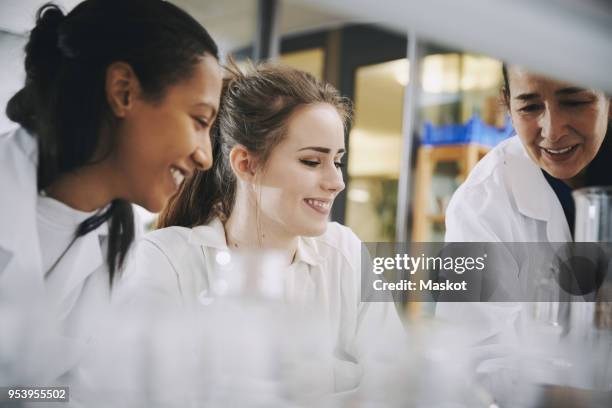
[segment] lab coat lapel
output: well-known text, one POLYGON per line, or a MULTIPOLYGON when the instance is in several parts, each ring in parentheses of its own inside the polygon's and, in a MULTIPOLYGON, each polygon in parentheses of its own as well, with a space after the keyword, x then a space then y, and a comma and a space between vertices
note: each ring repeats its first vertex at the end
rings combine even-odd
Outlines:
POLYGON ((198 293, 194 295, 198 297, 198 301, 205 303, 213 297, 210 289, 214 280, 214 272, 216 265, 214 258, 215 251, 228 251, 223 224, 219 218, 215 218, 207 225, 202 225, 192 228, 188 240, 190 244, 199 247, 203 255, 205 266, 200 274, 181 274, 179 284, 183 293, 188 293, 195 288, 205 288, 198 293))
MULTIPOLYGON (((77 239, 72 248, 58 266, 58 270, 52 271, 46 281, 47 290, 52 296, 60 302, 60 310, 70 310, 79 295, 72 292, 82 287, 83 283, 91 274, 104 265, 105 260, 101 246, 101 239, 105 236, 103 231, 94 231, 86 235, 77 239), (79 265, 78 269, 75 265, 79 265)), ((106 225, 101 225, 101 229, 106 227, 106 225)))
POLYGON ((571 233, 561 205, 554 192, 546 180, 540 168, 529 157, 517 136, 517 143, 510 146, 511 154, 507 155, 506 163, 510 169, 509 176, 511 186, 519 212, 526 216, 546 223, 547 238, 549 242, 565 242, 572 241, 571 233))
POLYGON ((188 239, 188 242, 197 245, 219 249, 227 249, 227 245, 225 237, 225 232, 223 224, 219 218, 215 218, 207 225, 202 225, 192 228, 191 232, 188 239))
POLYGON ((0 183, 3 187, 3 194, 7 194, 10 199, 0 200, 0 244, 2 260, 0 262, 4 267, 0 268, 0 287, 7 289, 2 292, 2 296, 8 295, 13 298, 31 301, 44 295, 44 285, 42 275, 42 266, 36 221, 37 183, 36 167, 37 151, 36 141, 22 129, 18 129, 11 134, 3 135, 0 141, 0 160, 7 171, 0 173, 0 183))
POLYGON ((327 315, 330 307, 327 295, 329 293, 327 280, 325 279, 324 272, 321 266, 323 259, 318 253, 316 241, 309 237, 299 237, 297 247, 296 254, 294 262, 297 266, 293 269, 293 273, 298 273, 300 276, 294 276, 290 291, 287 292, 290 298, 293 291, 294 296, 300 292, 303 292, 297 296, 302 303, 308 302, 312 302, 319 307, 322 307, 327 315), (306 274, 300 274, 299 271, 306 271, 306 274))

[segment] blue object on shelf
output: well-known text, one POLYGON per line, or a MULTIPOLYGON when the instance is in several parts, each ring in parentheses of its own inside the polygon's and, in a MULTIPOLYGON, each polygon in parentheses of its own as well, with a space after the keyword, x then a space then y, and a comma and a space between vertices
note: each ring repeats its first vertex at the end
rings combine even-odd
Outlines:
POLYGON ((424 145, 436 145, 459 144, 476 143, 487 146, 493 147, 503 140, 511 136, 514 132, 511 122, 508 117, 504 128, 499 128, 486 124, 477 116, 473 116, 466 124, 459 124, 435 126, 429 122, 425 122, 422 143, 424 145))

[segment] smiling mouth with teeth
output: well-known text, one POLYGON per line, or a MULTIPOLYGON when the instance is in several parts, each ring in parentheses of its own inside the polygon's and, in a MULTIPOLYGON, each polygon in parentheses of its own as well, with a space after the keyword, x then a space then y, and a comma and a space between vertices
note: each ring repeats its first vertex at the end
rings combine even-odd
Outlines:
POLYGON ((315 199, 305 199, 304 201, 311 207, 317 211, 323 213, 329 212, 328 211, 331 206, 332 202, 333 201, 323 201, 315 199))
POLYGON ((549 149, 542 147, 540 148, 542 149, 548 153, 552 155, 559 155, 567 153, 575 149, 578 145, 577 144, 572 146, 571 146, 561 149, 549 149))
POLYGON ((185 178, 185 176, 181 170, 175 167, 171 167, 170 172, 177 188, 181 185, 185 178))

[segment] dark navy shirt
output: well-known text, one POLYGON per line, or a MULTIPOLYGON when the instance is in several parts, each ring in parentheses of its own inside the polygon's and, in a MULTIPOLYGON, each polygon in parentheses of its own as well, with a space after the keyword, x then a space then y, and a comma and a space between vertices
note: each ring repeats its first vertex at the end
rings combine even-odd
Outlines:
POLYGON ((549 184, 555 193, 562 207, 573 238, 574 235, 575 213, 575 207, 572 195, 572 188, 561 180, 549 175, 546 171, 542 170, 542 172, 549 184))

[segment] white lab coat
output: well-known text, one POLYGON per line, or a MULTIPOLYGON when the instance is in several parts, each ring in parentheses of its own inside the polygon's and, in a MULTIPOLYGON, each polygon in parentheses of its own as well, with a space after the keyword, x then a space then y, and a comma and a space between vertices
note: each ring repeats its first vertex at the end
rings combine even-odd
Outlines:
MULTIPOLYGON (((360 352, 377 342, 370 336, 378 337, 377 341, 389 350, 403 350, 406 346, 404 329, 392 302, 361 302, 361 242, 350 229, 335 223, 330 223, 325 234, 318 237, 299 237, 292 275, 291 284, 287 285, 295 298, 314 297, 330 320, 336 349, 340 359, 335 366, 335 391, 350 389, 358 385, 362 374, 360 362, 360 352)), ((209 224, 192 228, 172 227, 155 231, 145 235, 135 248, 113 300, 122 311, 132 304, 146 305, 146 311, 155 308, 192 307, 201 303, 201 295, 210 293, 210 282, 214 281, 212 273, 217 255, 228 250, 225 238, 224 226, 218 218, 209 224)))
POLYGON ((449 204, 446 214, 446 242, 567 242, 572 240, 571 233, 561 205, 553 190, 546 180, 541 170, 527 154, 518 136, 514 136, 499 144, 480 161, 472 171, 467 179, 454 194, 449 204))
MULTIPOLYGON (((572 240, 569 226, 558 198, 544 177, 541 170, 527 154, 518 136, 514 136, 499 144, 481 160, 452 197, 446 213, 446 242, 568 242, 572 240)), ((439 303, 436 308, 436 315, 443 319, 465 325, 474 345, 475 359, 479 372, 486 373, 505 367, 504 358, 514 353, 519 345, 520 328, 529 309, 526 303, 511 302, 483 303, 439 303)), ((506 275, 501 277, 505 287, 516 289, 521 287, 521 269, 514 261, 529 263, 514 254, 504 263, 506 275)))
MULTIPOLYGON (((56 338, 51 327, 45 334, 36 327, 36 335, 41 344, 55 344, 42 352, 40 366, 27 368, 30 372, 24 376, 31 378, 52 379, 64 373, 76 363, 81 349, 97 323, 97 317, 110 301, 108 270, 105 260, 103 243, 106 237, 106 225, 74 242, 80 249, 78 259, 74 260, 74 269, 67 274, 64 286, 58 291, 60 299, 50 299, 46 291, 37 226, 37 141, 22 128, 0 135, 0 184, 2 191, 0 198, 0 306, 9 319, 20 313, 33 319, 32 323, 43 320, 52 327, 59 312, 66 318, 60 323, 63 334, 56 338), (43 354, 60 354, 57 364, 50 364, 51 356, 43 354), (67 335, 75 341, 64 340, 63 335, 67 335)), ((29 334, 21 332, 17 333, 2 329, 0 333, 8 345, 16 341, 15 337, 29 334)))

